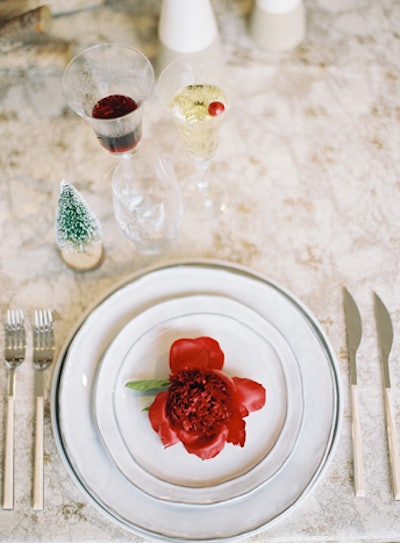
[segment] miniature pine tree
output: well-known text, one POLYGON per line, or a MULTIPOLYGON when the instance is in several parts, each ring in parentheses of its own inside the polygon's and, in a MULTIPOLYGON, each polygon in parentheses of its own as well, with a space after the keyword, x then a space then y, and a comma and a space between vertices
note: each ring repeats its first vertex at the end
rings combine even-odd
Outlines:
POLYGON ((99 221, 90 209, 82 196, 77 189, 63 179, 60 184, 60 191, 56 215, 56 241, 62 257, 67 264, 74 269, 81 271, 94 268, 100 264, 103 256, 103 246, 101 238, 101 226, 99 221))

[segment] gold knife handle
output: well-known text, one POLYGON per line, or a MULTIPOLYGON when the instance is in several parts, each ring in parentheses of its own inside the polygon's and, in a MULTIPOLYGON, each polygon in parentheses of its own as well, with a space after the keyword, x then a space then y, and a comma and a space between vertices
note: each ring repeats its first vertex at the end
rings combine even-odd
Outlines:
POLYGON ((351 384, 352 423, 353 456, 354 476, 354 488, 356 497, 365 497, 364 467, 360 422, 359 411, 358 392, 358 388, 356 384, 351 384))
POLYGON ((385 389, 385 406, 387 422, 387 430, 389 450, 392 473, 394 500, 400 500, 400 463, 398 442, 391 395, 391 388, 387 387, 385 389))

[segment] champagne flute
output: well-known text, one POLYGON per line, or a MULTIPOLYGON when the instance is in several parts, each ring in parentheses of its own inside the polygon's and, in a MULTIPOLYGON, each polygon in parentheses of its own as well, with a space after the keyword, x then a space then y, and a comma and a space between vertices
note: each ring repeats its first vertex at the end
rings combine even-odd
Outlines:
POLYGON ((135 150, 142 136, 142 123, 144 103, 150 96, 154 88, 154 70, 149 60, 139 51, 130 47, 114 43, 105 43, 88 48, 76 55, 66 67, 62 82, 64 94, 69 105, 75 112, 86 120, 95 132, 101 145, 110 153, 121 156, 129 155, 135 150))
POLYGON ((183 194, 190 211, 201 217, 208 217, 217 215, 224 207, 223 195, 216 185, 209 182, 209 173, 210 161, 214 156, 219 143, 219 133, 222 122, 225 118, 234 98, 235 92, 235 84, 231 72, 225 63, 215 58, 200 54, 182 57, 168 65, 160 75, 157 84, 157 91, 163 103, 171 112, 182 137, 185 148, 192 159, 195 167, 195 173, 185 181, 183 188, 183 194))

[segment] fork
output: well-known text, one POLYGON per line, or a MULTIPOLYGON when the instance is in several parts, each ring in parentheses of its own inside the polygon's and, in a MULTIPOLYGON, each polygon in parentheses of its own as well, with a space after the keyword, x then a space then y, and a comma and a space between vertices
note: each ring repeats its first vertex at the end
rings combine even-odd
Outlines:
POLYGON ((50 310, 36 310, 34 314, 33 337, 33 365, 35 370, 35 394, 36 402, 35 409, 36 413, 35 432, 34 463, 33 492, 33 510, 42 510, 44 506, 44 442, 43 438, 44 422, 44 372, 51 364, 53 360, 55 347, 52 314, 50 310))
POLYGON ((3 491, 3 509, 14 509, 14 432, 15 398, 15 369, 25 360, 26 346, 26 339, 24 318, 23 311, 19 310, 7 310, 5 325, 5 364, 8 374, 7 407, 5 447, 4 466, 3 491))

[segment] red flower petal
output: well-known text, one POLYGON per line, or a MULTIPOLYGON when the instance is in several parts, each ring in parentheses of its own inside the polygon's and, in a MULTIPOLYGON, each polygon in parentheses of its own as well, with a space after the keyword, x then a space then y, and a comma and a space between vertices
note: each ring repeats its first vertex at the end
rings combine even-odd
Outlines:
POLYGON ((239 413, 234 415, 230 421, 228 427, 229 432, 226 440, 234 445, 239 445, 243 447, 245 443, 246 435, 245 428, 246 424, 239 413))
POLYGON ((201 337, 193 339, 180 339, 175 341, 172 345, 170 351, 170 367, 173 374, 183 370, 194 369, 222 369, 224 362, 224 355, 217 341, 208 337, 201 337))
POLYGON ((168 397, 168 391, 164 391, 157 394, 149 409, 149 417, 152 427, 159 435, 163 444, 167 447, 173 445, 179 441, 179 439, 176 433, 172 427, 166 411, 166 401, 168 397))
POLYGON ((213 458, 219 454, 224 447, 227 440, 228 432, 228 428, 223 427, 220 432, 215 434, 211 437, 207 437, 197 433, 180 431, 179 433, 179 437, 185 448, 188 452, 196 455, 202 459, 208 459, 213 458))
POLYGON ((266 390, 261 384, 249 379, 245 378, 233 377, 233 380, 236 386, 236 396, 237 400, 243 406, 250 412, 255 411, 261 409, 265 405, 266 397, 266 390))

